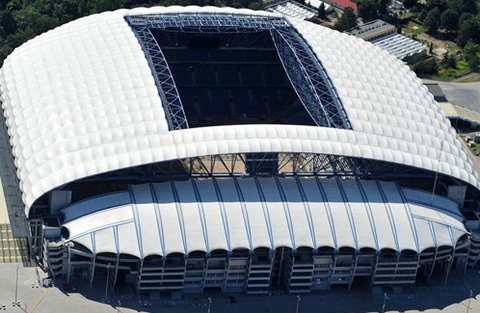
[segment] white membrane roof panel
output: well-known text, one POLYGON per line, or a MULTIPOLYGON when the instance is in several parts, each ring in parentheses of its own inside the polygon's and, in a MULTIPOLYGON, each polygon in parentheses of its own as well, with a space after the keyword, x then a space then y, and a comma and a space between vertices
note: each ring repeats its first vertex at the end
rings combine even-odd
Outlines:
POLYGON ((321 180, 322 184, 328 200, 337 236, 337 242, 338 248, 349 247, 358 248, 353 231, 352 226, 352 221, 348 215, 346 205, 339 190, 335 178, 330 180, 321 180))
POLYGON ((279 179, 278 181, 280 184, 285 195, 288 218, 291 220, 291 226, 293 230, 294 239, 292 245, 296 248, 304 246, 308 247, 315 246, 315 228, 313 224, 312 213, 312 207, 308 201, 303 199, 300 191, 295 180, 293 179, 279 179), (309 227, 300 233, 298 230, 306 227, 309 227))
POLYGON ((274 247, 285 247, 283 246, 292 247, 293 246, 292 239, 293 231, 291 221, 285 213, 285 210, 288 210, 288 202, 283 203, 275 180, 266 178, 259 178, 258 181, 262 192, 267 201, 264 205, 271 227, 272 235, 274 239, 274 247))
POLYGON ((182 219, 181 211, 179 205, 174 198, 172 189, 170 185, 153 185, 153 189, 159 206, 160 230, 160 234, 163 256, 167 255, 174 252, 186 253, 186 248, 184 244, 184 232, 181 230, 184 229, 182 219))
POLYGON ((344 181, 340 181, 344 189, 348 190, 346 197, 348 201, 345 205, 349 208, 354 223, 355 231, 357 238, 359 247, 368 247, 373 249, 377 249, 377 241, 373 227, 373 219, 367 208, 370 203, 366 202, 362 196, 360 188, 352 188, 349 180, 346 185, 344 181))
POLYGON ((160 244, 158 244, 160 241, 159 216, 158 204, 154 200, 152 192, 149 188, 140 188, 134 184, 131 188, 135 197, 133 197, 134 203, 131 208, 137 211, 133 214, 138 214, 136 218, 137 223, 135 224, 138 228, 136 231, 140 241, 142 251, 150 251, 150 253, 158 255, 163 255, 160 244))
MULTIPOLYGON (((284 200, 280 199, 278 185, 274 178, 259 179, 264 196, 263 208, 255 179, 237 179, 245 199, 245 211, 239 205, 239 201, 231 201, 237 197, 233 179, 217 179, 218 191, 224 202, 220 202, 212 180, 198 180, 194 183, 202 193, 202 209, 196 202, 192 182, 188 181, 175 184, 181 195, 177 204, 172 197, 161 197, 171 191, 170 183, 147 184, 135 186, 130 189, 131 199, 135 199, 135 204, 105 210, 69 221, 64 226, 69 230, 70 240, 78 242, 95 252, 127 253, 142 258, 153 254, 165 256, 172 253, 189 253, 193 251, 202 251, 246 249, 289 247, 293 249, 308 247, 315 249, 323 247, 360 249, 371 248, 378 250, 389 249, 396 251, 410 250, 418 252, 443 245, 452 246, 467 231, 463 226, 461 217, 440 207, 400 202, 402 190, 393 183, 378 184, 374 181, 361 181, 362 190, 369 195, 367 203, 361 199, 359 185, 355 180, 320 179, 323 190, 328 196, 328 202, 323 199, 316 179, 299 179, 307 200, 303 204, 300 190, 294 178, 278 178, 279 183, 286 191, 284 200), (342 198, 341 191, 353 195, 351 204, 342 198), (385 203, 381 193, 391 200, 390 206, 385 203), (309 217, 306 216, 306 207, 309 207, 309 217), (161 223, 156 222, 158 212, 161 223), (148 195, 155 189, 155 195, 148 195), (248 222, 244 216, 248 212, 248 222), (224 228, 227 223, 229 232, 224 228), (339 180, 343 190, 338 185, 339 180)), ((71 206, 82 207, 82 202, 71 206)))
POLYGON ((244 203, 239 201, 239 193, 235 185, 234 180, 230 179, 218 179, 219 189, 223 199, 226 210, 226 217, 229 227, 229 232, 231 247, 236 247, 240 249, 245 249, 252 250, 253 248, 249 234, 250 234, 250 218, 247 211, 242 209, 244 203))
POLYGON ((375 232, 377 236, 378 240, 378 245, 380 249, 387 248, 397 250, 397 246, 392 228, 392 221, 389 217, 388 210, 384 201, 376 184, 372 184, 371 182, 361 181, 362 189, 364 190, 368 200, 370 211, 372 215, 373 226, 372 228, 375 232))
POLYGON ((331 216, 331 212, 332 208, 328 200, 324 198, 317 184, 317 179, 301 180, 300 182, 300 183, 305 193, 308 204, 311 209, 312 221, 315 231, 315 241, 318 247, 322 247, 323 246, 338 249, 337 231, 335 227, 335 224, 331 216))
POLYGON ((206 250, 206 241, 205 239, 207 230, 203 224, 203 216, 201 216, 199 206, 201 205, 198 201, 196 197, 190 181, 185 181, 181 182, 174 182, 178 195, 178 207, 182 217, 185 231, 187 250, 192 251, 197 250, 211 252, 206 250))
POLYGON ((258 194, 258 190, 256 186, 253 178, 247 178, 245 179, 238 179, 238 182, 243 195, 246 211, 249 217, 249 225, 252 236, 252 244, 254 248, 260 247, 274 249, 275 245, 273 235, 271 232, 271 225, 269 222, 269 217, 263 207, 258 194))
MULTIPOLYGON (((397 190, 387 190, 390 189, 396 189, 397 185, 380 183, 383 190, 388 196, 386 196, 387 204, 390 210, 390 214, 393 221, 394 229, 397 238, 398 246, 400 250, 411 249, 412 242, 416 244, 416 232, 413 218, 411 216, 409 209, 403 200, 399 191, 397 190)), ((418 248, 416 248, 412 251, 417 251, 418 248)))
POLYGON ((206 227, 205 229, 209 252, 219 249, 230 250, 224 248, 232 245, 226 242, 230 235, 229 225, 226 213, 226 209, 222 202, 218 200, 217 192, 213 183, 213 180, 209 180, 209 183, 201 184, 196 184, 201 200, 199 209, 203 215, 205 225, 216 225, 216 230, 214 231, 210 230, 210 227, 206 227))
POLYGON ((291 22, 311 47, 324 66, 351 122, 353 130, 329 129, 319 127, 290 125, 242 125, 199 128, 169 132, 162 104, 147 61, 140 45, 133 32, 124 19, 124 15, 173 13, 192 14, 222 14, 226 17, 238 14, 252 16, 280 16, 267 12, 207 7, 174 7, 125 10, 98 14, 76 20, 36 37, 15 50, 5 61, 0 73, 0 95, 27 214, 34 201, 47 192, 57 187, 88 176, 144 164, 188 157, 219 154, 253 152, 298 152, 343 155, 391 162, 444 173, 479 188, 479 183, 462 144, 432 96, 410 69, 385 51, 361 40, 308 22, 292 19, 291 22))

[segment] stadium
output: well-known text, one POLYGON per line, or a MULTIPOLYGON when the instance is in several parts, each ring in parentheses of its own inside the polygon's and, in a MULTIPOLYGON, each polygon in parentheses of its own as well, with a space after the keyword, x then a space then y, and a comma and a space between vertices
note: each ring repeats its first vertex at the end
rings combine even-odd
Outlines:
POLYGON ((408 67, 391 55, 364 41, 306 21, 266 12, 227 8, 170 6, 105 12, 76 20, 37 37, 13 51, 0 70, 0 92, 4 117, 23 207, 30 231, 31 254, 53 278, 104 284, 110 296, 118 285, 128 285, 139 294, 200 293, 213 288, 228 292, 267 294, 280 289, 295 294, 328 289, 337 284, 349 288, 357 283, 372 288, 412 286, 420 277, 428 281, 434 275, 447 275, 476 265, 480 254, 478 203, 480 184, 468 152, 429 91, 408 67))

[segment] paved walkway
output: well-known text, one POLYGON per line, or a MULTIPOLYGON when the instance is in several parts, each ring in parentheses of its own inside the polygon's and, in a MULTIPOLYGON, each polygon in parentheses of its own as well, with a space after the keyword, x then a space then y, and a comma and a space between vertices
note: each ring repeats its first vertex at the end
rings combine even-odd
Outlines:
POLYGON ((0 175, 1 179, 0 184, 0 216, 0 222, 6 219, 5 214, 5 208, 7 208, 8 222, 11 226, 12 235, 17 238, 22 237, 27 238, 29 233, 24 210, 25 207, 22 202, 18 179, 16 175, 16 170, 13 164, 13 158, 10 150, 11 148, 6 135, 5 124, 4 119, 0 119, 0 175))
POLYGON ((382 295, 374 295, 366 288, 349 289, 338 287, 331 290, 300 296, 299 303, 296 295, 252 296, 241 294, 234 294, 237 303, 227 304, 227 296, 217 291, 206 291, 204 295, 188 295, 184 301, 168 301, 150 305, 141 306, 136 298, 127 294, 119 296, 120 306, 117 301, 111 304, 102 302, 105 292, 105 285, 100 282, 91 288, 86 281, 74 280, 77 290, 64 292, 61 281, 57 281, 57 287, 45 288, 38 283, 42 274, 33 267, 24 267, 20 264, 11 263, 0 266, 0 306, 5 303, 6 311, 13 312, 49 313, 64 312, 74 313, 119 312, 127 313, 142 312, 194 313, 207 312, 211 297, 210 312, 246 313, 283 312, 296 312, 298 303, 298 313, 354 313, 381 312, 384 304, 385 312, 430 313, 480 313, 480 273, 470 269, 465 276, 455 272, 448 282, 447 287, 443 288, 442 279, 438 278, 433 287, 420 286, 402 294, 387 294, 387 299, 382 295), (13 300, 19 302, 21 307, 11 305, 13 300), (472 298, 469 297, 472 290, 472 298))

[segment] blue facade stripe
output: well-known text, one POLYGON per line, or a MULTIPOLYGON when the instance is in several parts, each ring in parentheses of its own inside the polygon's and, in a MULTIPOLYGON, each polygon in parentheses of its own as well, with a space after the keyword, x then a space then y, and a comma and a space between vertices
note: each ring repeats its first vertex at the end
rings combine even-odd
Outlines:
POLYGON ((300 180, 298 176, 294 176, 297 184, 298 189, 302 199, 302 202, 304 209, 310 232, 311 237, 314 251, 316 251, 318 248, 317 244, 316 239, 315 229, 309 201, 306 195, 300 180))
POLYGON ((240 206, 241 204, 243 218, 247 237, 249 245, 250 251, 254 252, 253 244, 252 235, 249 217, 247 208, 246 207, 245 200, 243 194, 236 177, 233 177, 233 179, 237 192, 239 200, 240 206))
POLYGON ((115 244, 116 254, 119 255, 120 253, 119 235, 118 232, 118 225, 115 225, 112 230, 113 230, 115 244))
POLYGON ((342 185, 339 179, 335 178, 337 185, 342 197, 345 209, 346 212, 348 217, 351 230, 355 245, 356 250, 359 251, 358 237, 357 234, 355 222, 354 218, 349 202, 348 198, 342 185))
POLYGON ((196 180, 192 179, 190 181, 192 185, 197 202, 197 208, 200 219, 200 223, 202 228, 202 232, 205 244, 206 252, 208 254, 211 252, 209 247, 208 230, 206 218, 202 199, 195 181, 196 180))
POLYGON ((188 256, 188 250, 186 234, 185 226, 184 221, 183 212, 177 190, 174 181, 170 181, 171 188, 175 203, 177 216, 180 230, 184 247, 184 254, 188 256))
POLYGON ((216 193, 220 209, 220 213, 221 213, 224 230, 226 240, 227 248, 229 252, 232 252, 231 243, 230 232, 228 220, 228 215, 227 215, 225 206, 222 194, 221 193, 217 180, 213 176, 212 180, 216 193))
POLYGON ((416 247, 417 249, 417 253, 421 253, 420 245, 417 231, 416 226, 411 209, 409 201, 406 197, 401 187, 397 184, 396 184, 398 192, 400 195, 402 199, 408 218, 410 226, 415 242, 416 247))
POLYGON ((432 238, 434 242, 435 248, 438 249, 438 243, 435 232, 434 225, 432 221, 428 220, 428 224, 431 232, 432 238))
POLYGON ((387 197, 379 181, 376 181, 376 184, 382 198, 384 205, 388 218, 391 228, 397 251, 397 252, 401 252, 400 249, 399 245, 398 234, 396 229, 396 225, 394 219, 393 213, 387 197))
POLYGON ((269 212, 266 200, 261 186, 259 181, 257 177, 255 175, 254 180, 256 185, 262 208, 266 225, 267 230, 269 237, 272 251, 276 248, 275 247, 273 233, 269 212))
POLYGON ((167 255, 166 251, 165 238, 162 217, 160 206, 159 204, 157 195, 154 189, 153 183, 149 183, 150 190, 152 195, 153 202, 157 227, 162 252, 164 259, 167 255))
POLYGON ((140 258, 142 260, 144 259, 143 244, 140 220, 137 204, 134 192, 133 191, 131 186, 129 184, 129 187, 128 187, 131 200, 132 200, 132 210, 134 218, 134 222, 137 239, 138 246, 139 250, 140 258))
POLYGON ((375 242, 376 250, 380 252, 380 248, 378 234, 376 227, 374 216, 370 203, 363 187, 359 179, 356 179, 356 182, 361 195, 363 200, 368 219, 370 224, 373 237, 375 242))
POLYGON ((290 237, 292 244, 292 248, 295 252, 297 248, 295 240, 294 228, 288 201, 285 194, 280 182, 277 176, 275 176, 275 180, 278 190, 281 199, 285 217, 290 236, 290 237))
POLYGON ((315 179, 320 193, 323 199, 323 201, 327 215, 328 220, 330 227, 332 238, 334 245, 334 249, 338 251, 338 244, 336 232, 335 228, 333 215, 331 211, 331 209, 328 198, 322 185, 319 178, 315 175, 315 179))
POLYGON ((96 235, 95 232, 91 232, 90 235, 90 239, 92 243, 92 254, 95 255, 96 255, 96 237, 95 239, 96 235))

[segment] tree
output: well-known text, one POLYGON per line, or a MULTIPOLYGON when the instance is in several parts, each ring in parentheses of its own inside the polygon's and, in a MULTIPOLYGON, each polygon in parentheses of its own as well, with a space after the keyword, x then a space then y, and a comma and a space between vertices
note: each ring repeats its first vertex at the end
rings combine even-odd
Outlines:
POLYGON ((16 21, 15 20, 11 12, 9 11, 0 11, 0 21, 1 33, 2 37, 4 37, 15 32, 17 27, 16 21))
POLYGON ((463 13, 462 15, 461 13, 459 20, 458 19, 458 24, 457 29, 459 29, 462 24, 467 20, 471 19, 475 17, 476 16, 470 13, 463 13))
POLYGON ((403 3, 403 4, 406 9, 410 9, 414 7, 417 4, 417 0, 404 0, 403 3))
POLYGON ((388 6, 391 4, 392 0, 358 0, 357 2, 358 14, 361 18, 368 21, 371 20, 387 16, 388 14, 388 6))
POLYGON ((465 46, 468 41, 472 41, 476 43, 480 44, 480 20, 476 17, 472 18, 464 21, 460 27, 457 34, 457 41, 456 39, 457 44, 461 47, 465 46))
POLYGON ((479 71, 480 59, 480 45, 471 41, 469 41, 465 46, 463 50, 464 56, 469 65, 469 66, 472 70, 477 72, 479 71))
POLYGON ((458 30, 458 20, 459 16, 456 12, 451 9, 447 9, 441 14, 440 21, 440 26, 448 32, 454 32, 458 30))
POLYGON ((444 56, 443 60, 441 62, 442 67, 447 68, 455 68, 457 67, 457 63, 455 57, 452 55, 449 56, 447 51, 447 53, 444 56))
POLYGON ((364 21, 368 21, 376 19, 378 15, 377 10, 377 4, 375 0, 361 0, 357 1, 358 14, 364 21))
POLYGON ((342 14, 333 27, 334 29, 339 31, 342 32, 346 30, 357 26, 357 17, 352 7, 348 6, 344 10, 342 14))
POLYGON ((396 31, 398 34, 402 34, 402 25, 398 25, 396 31))
POLYGON ((413 63, 412 69, 415 73, 420 74, 426 74, 430 75, 438 73, 437 72, 437 65, 435 59, 432 58, 425 61, 421 61, 414 64, 413 63))
POLYGON ((248 8, 252 10, 263 10, 263 2, 259 1, 257 2, 253 2, 248 5, 248 8))
POLYGON ((425 29, 426 27, 427 32, 433 33, 437 31, 440 25, 440 19, 441 15, 440 11, 438 7, 435 7, 429 11, 424 21, 423 22, 425 29))
POLYGON ((425 1, 426 7, 429 11, 430 10, 436 7, 439 8, 440 11, 444 11, 447 7, 447 0, 427 0, 425 1))
POLYGON ((321 2, 321 3, 318 9, 318 17, 321 19, 325 19, 326 17, 326 11, 324 2, 321 2))
POLYGON ((478 13, 477 1, 475 0, 448 0, 448 8, 454 11, 460 16, 464 13, 470 13, 474 15, 478 13))

